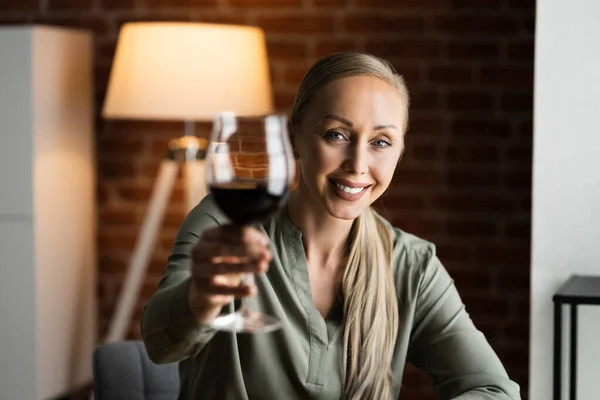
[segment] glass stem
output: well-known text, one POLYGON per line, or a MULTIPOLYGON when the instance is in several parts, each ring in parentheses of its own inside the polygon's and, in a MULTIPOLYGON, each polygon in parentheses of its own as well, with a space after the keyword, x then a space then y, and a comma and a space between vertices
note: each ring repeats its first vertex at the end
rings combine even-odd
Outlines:
MULTIPOLYGON (((242 316, 249 316, 252 312, 253 311, 249 303, 249 298, 247 297, 242 297, 239 312, 242 316)), ((255 282, 254 278, 254 274, 250 273, 245 273, 243 275, 240 283, 243 285, 248 284, 252 284, 255 282)))

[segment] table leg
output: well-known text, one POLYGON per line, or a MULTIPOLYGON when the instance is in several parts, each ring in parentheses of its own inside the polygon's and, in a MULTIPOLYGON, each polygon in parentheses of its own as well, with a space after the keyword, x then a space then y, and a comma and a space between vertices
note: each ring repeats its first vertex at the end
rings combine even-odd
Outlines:
POLYGON ((577 363, 577 324, 578 320, 577 309, 577 304, 571 304, 570 332, 570 384, 569 382, 570 389, 570 400, 576 400, 576 395, 577 381, 576 377, 577 363))
POLYGON ((553 377, 553 400, 561 400, 561 383, 562 375, 561 377, 562 354, 562 304, 559 302, 554 302, 554 354, 553 377))

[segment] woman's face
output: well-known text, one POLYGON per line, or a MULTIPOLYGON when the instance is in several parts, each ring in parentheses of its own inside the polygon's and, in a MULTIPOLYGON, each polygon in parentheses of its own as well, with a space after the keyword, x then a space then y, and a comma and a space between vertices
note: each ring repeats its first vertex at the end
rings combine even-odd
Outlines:
POLYGON ((295 148, 298 154, 301 176, 299 192, 305 199, 322 207, 331 215, 337 218, 350 220, 355 218, 385 192, 389 185, 404 147, 403 128, 406 118, 406 104, 396 89, 388 83, 378 78, 367 76, 358 76, 338 79, 326 85, 315 94, 305 110, 300 125, 294 133, 295 148))

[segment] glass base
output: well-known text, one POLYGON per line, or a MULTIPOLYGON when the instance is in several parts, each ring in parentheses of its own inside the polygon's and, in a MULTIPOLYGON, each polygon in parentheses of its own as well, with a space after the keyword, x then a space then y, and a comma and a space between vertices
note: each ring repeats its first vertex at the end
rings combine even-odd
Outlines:
POLYGON ((243 311, 241 310, 231 314, 218 316, 208 324, 214 329, 222 331, 249 333, 265 333, 274 331, 281 328, 282 324, 280 320, 274 317, 261 314, 261 313, 249 310, 243 311))

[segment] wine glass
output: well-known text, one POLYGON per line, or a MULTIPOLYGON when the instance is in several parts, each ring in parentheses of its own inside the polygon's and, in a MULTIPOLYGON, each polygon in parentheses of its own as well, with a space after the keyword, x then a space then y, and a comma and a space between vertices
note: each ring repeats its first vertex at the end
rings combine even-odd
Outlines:
MULTIPOLYGON (((208 148, 206 159, 207 184, 217 206, 231 221, 233 225, 239 227, 261 223, 270 217, 284 204, 286 196, 293 184, 295 175, 295 164, 287 129, 287 117, 282 114, 273 114, 258 116, 240 116, 230 112, 219 113, 214 119, 212 136, 208 148)), ((214 329, 238 332, 269 332, 281 327, 281 323, 276 317, 264 315, 252 309, 245 297, 238 311, 230 314, 217 316, 210 324, 214 329)), ((253 282, 254 274, 243 274, 242 283, 253 282)))

